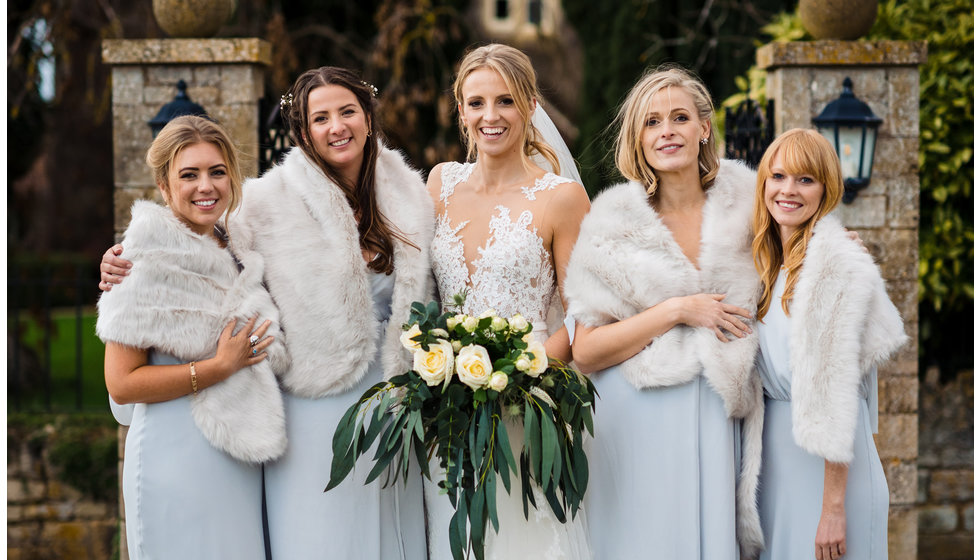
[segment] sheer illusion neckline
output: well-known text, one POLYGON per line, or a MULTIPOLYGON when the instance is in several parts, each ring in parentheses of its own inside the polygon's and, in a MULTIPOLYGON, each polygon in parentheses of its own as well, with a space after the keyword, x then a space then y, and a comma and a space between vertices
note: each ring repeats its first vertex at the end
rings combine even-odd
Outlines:
MULTIPOLYGON (((465 181, 473 171, 475 164, 449 163, 443 167, 440 199, 444 207, 438 218, 432 247, 433 267, 441 296, 446 299, 465 290, 468 294, 464 311, 468 313, 480 313, 491 306, 504 316, 520 312, 532 320, 544 320, 554 292, 555 281, 551 255, 534 225, 533 205, 523 209, 515 209, 502 204, 495 205, 489 217, 487 237, 476 245, 476 257, 470 263, 466 261, 464 240, 461 232, 472 220, 464 219, 454 225, 449 215, 449 206, 457 185, 465 181)), ((537 194, 571 181, 549 172, 529 185, 520 187, 522 198, 529 202, 537 201, 537 194)))

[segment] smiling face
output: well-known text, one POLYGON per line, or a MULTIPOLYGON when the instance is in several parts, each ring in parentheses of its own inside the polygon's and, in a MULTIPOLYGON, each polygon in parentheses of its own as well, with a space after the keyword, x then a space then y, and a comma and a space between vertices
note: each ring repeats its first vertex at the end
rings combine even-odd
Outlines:
POLYGON ((370 125, 364 111, 353 92, 340 85, 329 84, 317 87, 310 91, 308 98, 308 117, 309 139, 316 151, 326 163, 352 182, 356 182, 359 175, 370 125))
POLYGON ((644 157, 648 165, 660 175, 670 173, 697 172, 700 149, 700 139, 709 137, 710 123, 706 120, 699 120, 697 110, 693 96, 682 88, 669 86, 654 94, 646 114, 645 121, 641 135, 641 143, 644 157))
POLYGON ((784 166, 782 155, 777 151, 772 160, 769 173, 765 181, 764 199, 766 207, 779 228, 780 237, 784 245, 794 232, 805 224, 817 213, 824 195, 824 184, 818 181, 813 174, 804 173, 794 174, 789 173, 784 166))
POLYGON ((213 235, 215 223, 223 216, 231 201, 231 182, 227 163, 218 147, 208 142, 202 142, 189 145, 176 153, 167 176, 167 183, 159 186, 174 215, 196 233, 203 235, 213 235))
POLYGON ((525 121, 515 103, 514 98, 500 74, 492 69, 484 67, 473 71, 465 79, 462 85, 462 102, 459 108, 460 114, 470 136, 475 142, 479 153, 493 157, 512 153, 517 154, 522 153, 524 127, 525 121))

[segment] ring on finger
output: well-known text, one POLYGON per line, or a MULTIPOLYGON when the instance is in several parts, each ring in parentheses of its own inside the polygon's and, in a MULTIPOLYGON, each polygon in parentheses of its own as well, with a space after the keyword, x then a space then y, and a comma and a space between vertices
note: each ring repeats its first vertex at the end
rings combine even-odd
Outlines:
POLYGON ((259 340, 259 337, 255 335, 251 335, 249 338, 249 344, 253 346, 257 344, 259 340))
POLYGON ((258 349, 254 348, 253 347, 251 352, 254 357, 258 352, 258 349))

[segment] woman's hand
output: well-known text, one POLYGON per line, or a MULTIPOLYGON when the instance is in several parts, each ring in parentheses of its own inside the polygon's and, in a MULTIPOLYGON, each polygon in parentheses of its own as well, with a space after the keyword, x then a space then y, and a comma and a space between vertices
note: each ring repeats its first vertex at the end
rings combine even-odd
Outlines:
POLYGON ((253 315, 237 333, 233 335, 236 320, 231 320, 224 328, 219 338, 216 353, 213 359, 221 379, 227 378, 234 373, 246 367, 257 364, 266 358, 267 354, 264 350, 273 342, 274 337, 265 337, 265 333, 271 324, 271 320, 264 321, 258 328, 253 328, 258 317, 253 315), (255 337, 256 343, 251 343, 252 337, 255 337))
POLYGON ((815 543, 815 556, 817 560, 836 560, 846 555, 846 514, 843 506, 831 508, 824 507, 818 525, 815 543))
POLYGON ((133 263, 118 256, 123 252, 123 246, 118 243, 107 250, 104 254, 100 266, 100 278, 99 289, 103 291, 110 291, 113 284, 118 284, 122 282, 123 276, 128 275, 133 263))
POLYGON ((726 343, 728 339, 722 331, 724 330, 739 338, 743 338, 752 332, 750 327, 741 319, 753 320, 753 315, 747 310, 734 305, 723 303, 725 294, 697 294, 676 299, 680 309, 680 323, 693 327, 704 327, 713 330, 719 340, 726 343))

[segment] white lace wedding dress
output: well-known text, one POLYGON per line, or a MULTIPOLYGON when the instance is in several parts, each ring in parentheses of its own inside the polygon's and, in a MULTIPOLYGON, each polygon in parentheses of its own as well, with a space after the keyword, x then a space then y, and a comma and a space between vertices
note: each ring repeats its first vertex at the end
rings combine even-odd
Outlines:
MULTIPOLYGON (((453 295, 467 290, 464 313, 477 315, 492 307, 503 318, 519 313, 534 324, 536 336, 543 342, 547 337, 546 320, 555 295, 555 276, 551 256, 538 232, 534 211, 542 215, 547 204, 537 196, 572 181, 549 172, 533 184, 521 188, 517 197, 491 209, 474 208, 450 204, 457 185, 465 181, 473 170, 474 164, 447 163, 443 165, 440 197, 444 210, 438 217, 431 249, 432 265, 441 299, 450 301, 453 295), (471 215, 471 219, 453 220, 450 209, 457 216, 471 215), (486 217, 490 218, 485 229, 478 221, 486 217)), ((583 560, 592 559, 583 510, 563 524, 556 519, 541 490, 535 489, 536 509, 529 505, 528 520, 524 517, 519 480, 512 480, 510 496, 498 480, 497 501, 499 532, 495 534, 491 525, 487 530, 485 560, 558 559, 583 560)), ((440 494, 435 482, 426 481, 425 493, 430 560, 452 560, 448 539, 448 526, 454 511, 447 497, 440 494)), ((508 428, 516 457, 522 437, 518 423, 508 428)), ((436 481, 441 474, 437 461, 432 461, 430 472, 436 481)))

